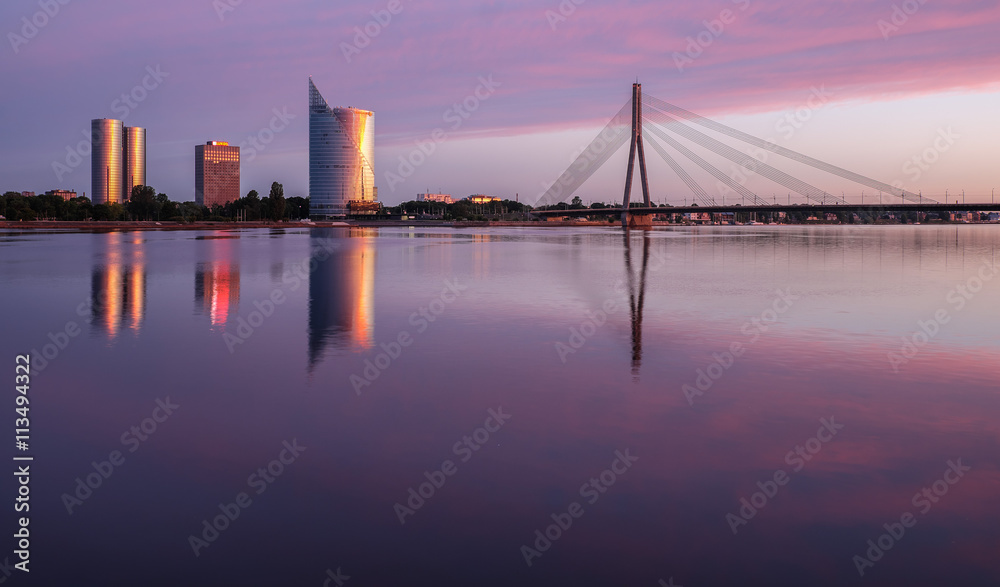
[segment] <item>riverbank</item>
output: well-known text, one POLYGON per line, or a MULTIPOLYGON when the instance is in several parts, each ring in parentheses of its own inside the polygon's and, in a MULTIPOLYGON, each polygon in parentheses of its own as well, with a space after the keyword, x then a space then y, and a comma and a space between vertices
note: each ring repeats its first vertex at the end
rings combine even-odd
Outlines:
POLYGON ((193 222, 189 223, 171 222, 137 221, 0 221, 0 230, 72 230, 81 231, 162 230, 166 231, 183 230, 225 230, 255 228, 297 228, 318 226, 331 227, 346 227, 351 225, 343 222, 327 222, 303 223, 295 221, 289 222, 193 222))
POLYGON ((0 230, 84 231, 89 232, 154 230, 159 231, 196 230, 226 230, 263 228, 278 229, 288 229, 322 227, 358 227, 371 228, 417 226, 465 228, 472 227, 533 227, 598 226, 618 226, 617 222, 613 224, 607 222, 585 221, 512 222, 506 221, 460 221, 414 220, 355 221, 280 222, 210 222, 204 221, 187 223, 171 222, 125 221, 0 221, 0 230))

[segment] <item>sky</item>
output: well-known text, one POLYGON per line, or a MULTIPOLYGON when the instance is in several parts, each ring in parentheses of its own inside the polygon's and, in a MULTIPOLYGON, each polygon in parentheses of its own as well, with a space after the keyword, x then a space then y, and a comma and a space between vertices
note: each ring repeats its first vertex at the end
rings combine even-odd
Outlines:
MULTIPOLYGON (((242 190, 266 193, 272 181, 282 182, 286 196, 308 195, 308 76, 331 104, 375 111, 375 171, 380 200, 391 206, 428 190, 462 197, 479 192, 534 203, 629 99, 636 78, 643 84, 643 92, 816 158, 940 200, 960 193, 988 201, 1000 181, 996 158, 1000 140, 1000 0, 848 0, 840 2, 805 0, 618 1, 578 0, 451 1, 407 0, 265 2, 261 0, 91 0, 5 0, 0 7, 2 105, 0 112, 0 190, 73 189, 90 193, 90 157, 85 135, 93 118, 117 118, 147 129, 147 183, 178 201, 194 200, 194 146, 213 139, 242 145, 242 190)), ((576 192, 586 201, 620 201, 627 160, 627 145, 576 192)), ((691 194, 647 146, 653 200, 677 204, 690 200, 691 194)), ((876 196, 873 190, 790 164, 782 169, 852 201, 876 196)), ((788 190, 757 176, 746 180, 751 190, 776 201, 788 190)), ((707 191, 716 193, 715 181, 688 163, 683 164, 707 191)), ((733 165, 722 160, 712 162, 728 174, 733 165)))

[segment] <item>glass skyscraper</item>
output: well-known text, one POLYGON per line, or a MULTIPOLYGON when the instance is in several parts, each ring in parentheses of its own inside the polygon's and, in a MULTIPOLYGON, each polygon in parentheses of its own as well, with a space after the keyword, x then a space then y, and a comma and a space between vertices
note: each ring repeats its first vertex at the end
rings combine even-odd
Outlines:
POLYGON ((310 78, 309 83, 309 122, 310 216, 314 218, 327 218, 347 215, 350 202, 376 202, 374 182, 374 112, 354 108, 330 107, 310 78))
POLYGON ((123 124, 121 120, 107 119, 93 119, 92 124, 92 188, 91 197, 94 205, 120 202, 123 188, 122 178, 123 164, 122 146, 123 132, 123 124))
POLYGON ((146 185, 145 129, 140 127, 125 127, 122 121, 114 119, 93 119, 91 128, 92 138, 92 190, 91 197, 93 204, 123 203, 129 199, 133 185, 146 185))
POLYGON ((123 156, 123 174, 122 181, 123 185, 122 202, 130 199, 133 187, 139 185, 146 185, 146 129, 141 127, 127 127, 123 128, 123 142, 122 146, 123 156))

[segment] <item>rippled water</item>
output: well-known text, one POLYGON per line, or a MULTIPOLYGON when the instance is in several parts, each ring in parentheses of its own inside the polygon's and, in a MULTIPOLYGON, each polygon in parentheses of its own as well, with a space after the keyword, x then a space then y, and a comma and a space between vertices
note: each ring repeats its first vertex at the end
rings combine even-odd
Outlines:
MULTIPOLYGON (((725 227, 634 232, 594 228, 453 229, 443 228, 238 230, 189 232, 7 233, 0 235, 3 349, 13 387, 15 354, 32 353, 30 451, 31 461, 31 574, 11 569, 10 585, 550 585, 1000 585, 997 450, 1000 265, 994 226, 911 227, 725 227)), ((14 500, 16 480, 7 480, 4 499, 14 500)))

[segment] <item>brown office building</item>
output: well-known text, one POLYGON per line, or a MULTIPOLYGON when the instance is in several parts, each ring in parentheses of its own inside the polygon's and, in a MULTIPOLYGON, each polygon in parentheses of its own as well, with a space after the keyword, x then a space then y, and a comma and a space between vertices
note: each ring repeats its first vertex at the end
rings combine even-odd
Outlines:
POLYGON ((222 205, 240 199, 240 150, 238 146, 231 146, 226 142, 209 141, 204 145, 196 145, 195 150, 195 203, 211 208, 216 205, 222 205))

